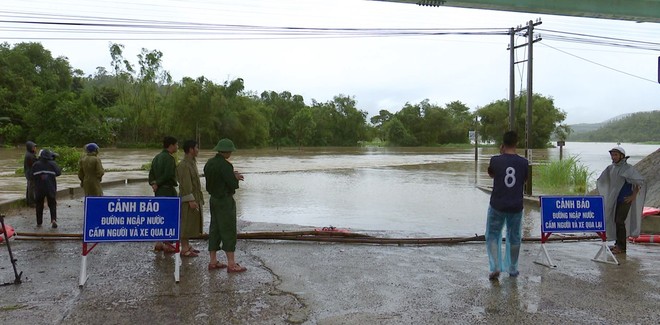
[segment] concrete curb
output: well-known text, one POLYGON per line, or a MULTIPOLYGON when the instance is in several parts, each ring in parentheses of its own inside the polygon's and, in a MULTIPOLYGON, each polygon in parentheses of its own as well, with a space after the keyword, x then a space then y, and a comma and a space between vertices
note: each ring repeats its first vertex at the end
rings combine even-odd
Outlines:
MULTIPOLYGON (((72 199, 77 197, 81 197, 84 195, 83 188, 79 187, 75 187, 71 188, 67 188, 56 191, 56 197, 59 201, 59 199, 72 199)), ((26 201, 23 197, 22 199, 18 199, 4 202, 0 203, 0 213, 5 213, 13 209, 22 208, 27 207, 26 201)), ((147 178, 130 178, 132 179, 127 179, 105 182, 101 183, 102 188, 107 188, 120 185, 125 185, 130 183, 145 182, 147 181, 147 178)))

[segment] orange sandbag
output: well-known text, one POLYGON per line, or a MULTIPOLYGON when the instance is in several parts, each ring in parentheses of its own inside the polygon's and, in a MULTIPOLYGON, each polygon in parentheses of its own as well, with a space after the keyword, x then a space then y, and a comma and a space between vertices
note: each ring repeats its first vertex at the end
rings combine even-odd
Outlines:
POLYGON ((660 214, 660 208, 648 207, 643 207, 643 212, 642 214, 643 216, 656 215, 660 214))
MULTIPOLYGON (((14 236, 15 232, 14 228, 7 224, 5 224, 5 227, 7 231, 7 238, 12 238, 10 237, 14 236)), ((0 225, 0 243, 2 243, 4 241, 5 237, 3 228, 0 225)))
POLYGON ((348 229, 342 228, 338 228, 331 226, 328 227, 318 228, 313 229, 318 232, 335 232, 350 233, 350 230, 348 229))

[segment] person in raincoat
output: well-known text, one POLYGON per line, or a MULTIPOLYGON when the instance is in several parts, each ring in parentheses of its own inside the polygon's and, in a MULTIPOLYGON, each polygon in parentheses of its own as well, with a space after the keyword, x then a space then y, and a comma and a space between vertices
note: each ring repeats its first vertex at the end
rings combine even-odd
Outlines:
POLYGON ((612 253, 617 254, 626 253, 627 236, 639 236, 641 228, 641 220, 646 192, 644 177, 632 166, 626 162, 629 157, 621 146, 616 146, 609 151, 612 162, 601 174, 597 180, 597 187, 599 194, 603 196, 604 202, 606 233, 608 240, 615 239, 615 245, 610 247, 612 253))
POLYGON ((32 166, 38 159, 36 150, 37 144, 31 141, 27 141, 25 145, 26 145, 26 152, 24 158, 24 174, 26 178, 26 202, 27 206, 31 207, 35 207, 34 183, 32 182, 31 171, 32 166))
POLYGON ((199 148, 197 142, 193 140, 188 140, 184 142, 183 148, 185 155, 178 165, 176 174, 179 185, 179 195, 181 198, 181 212, 180 233, 182 248, 182 257, 194 257, 198 256, 199 250, 194 249, 190 244, 189 237, 201 236, 203 227, 202 212, 202 208, 204 201, 200 179, 198 171, 196 158, 199 153, 199 148))
POLYGON ((516 153, 518 138, 516 131, 509 131, 503 134, 503 143, 500 149, 500 155, 491 157, 488 168, 488 174, 493 180, 493 189, 491 195, 487 214, 486 245, 490 271, 489 280, 498 281, 501 271, 507 271, 510 277, 517 277, 519 273, 518 267, 519 255, 521 249, 523 208, 523 193, 524 185, 529 176, 529 161, 516 153), (502 231, 505 225, 507 227, 504 259, 502 259, 502 231))
POLYGON ((61 169, 54 160, 58 155, 47 149, 42 149, 39 154, 39 158, 32 166, 31 173, 35 188, 36 217, 37 221, 37 226, 41 226, 43 221, 44 199, 47 199, 48 206, 50 211, 51 221, 52 228, 57 228, 57 203, 56 198, 57 188, 56 177, 61 175, 61 169))
POLYGON ((85 196, 103 196, 103 192, 101 184, 102 178, 104 174, 104 169, 101 160, 98 155, 99 146, 95 143, 90 143, 85 146, 86 155, 79 161, 78 177, 81 182, 81 187, 83 188, 85 196))

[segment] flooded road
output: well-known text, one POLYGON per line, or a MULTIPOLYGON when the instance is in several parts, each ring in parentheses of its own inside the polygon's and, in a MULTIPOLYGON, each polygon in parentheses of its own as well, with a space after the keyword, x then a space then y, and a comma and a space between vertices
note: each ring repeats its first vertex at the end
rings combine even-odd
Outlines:
MULTIPOLYGON (((479 162, 474 162, 474 149, 438 148, 306 148, 301 151, 295 149, 273 150, 239 150, 231 157, 236 169, 246 175, 236 196, 239 217, 246 221, 288 224, 316 227, 331 226, 364 230, 394 232, 433 236, 467 236, 483 233, 489 196, 476 188, 474 184, 491 185, 486 170, 489 158, 497 151, 493 148, 479 148, 479 162)), ((102 149, 100 155, 107 172, 103 182, 126 179, 146 178, 147 172, 136 169, 149 162, 159 149, 102 149)), ((22 198, 26 182, 22 176, 11 176, 22 163, 23 151, 18 149, 0 149, 0 167, 1 201, 22 198)), ((569 143, 564 149, 564 156, 576 156, 596 175, 610 163, 607 151, 615 144, 597 143, 569 143)), ((104 194, 121 196, 153 195, 144 181, 123 186, 107 188, 104 194)), ((536 204, 526 204, 525 211, 524 235, 536 237, 540 231, 540 215, 536 204)), ((631 155, 629 162, 634 164, 658 148, 653 145, 622 144, 631 155)), ((558 158, 560 149, 532 150, 532 162, 540 162, 558 158)), ((59 189, 80 186, 75 174, 58 177, 59 189)), ((200 172, 207 160, 216 153, 202 150, 198 159, 200 172)), ((206 217, 208 223, 208 205, 206 217)))
MULTIPOLYGON (((81 244, 79 240, 15 240, 11 246, 24 282, 5 287, 0 298, 0 323, 41 324, 186 324, 201 323, 238 324, 558 324, 654 324, 659 319, 660 253, 655 245, 631 244, 627 253, 619 257, 620 266, 591 261, 603 244, 595 241, 559 241, 546 244, 558 268, 549 268, 535 264, 541 248, 538 243, 525 243, 521 252, 520 275, 489 282, 487 254, 482 243, 439 245, 366 245, 299 242, 280 240, 238 240, 237 257, 249 271, 240 275, 207 270, 208 256, 182 259, 180 284, 174 284, 175 256, 152 251, 153 243, 111 243, 99 245, 89 256, 88 280, 84 288, 79 288, 81 244)), ((466 149, 310 149, 303 151, 240 150, 232 159, 237 169, 247 174, 237 195, 239 217, 246 222, 240 222, 241 232, 303 230, 293 224, 319 227, 329 225, 366 230, 387 230, 386 236, 438 236, 483 234, 488 195, 474 188, 475 183, 489 185, 485 169, 494 149, 483 149, 475 165, 473 151, 466 149)), ((52 234, 79 233, 82 227, 82 198, 62 199, 58 208, 60 228, 35 227, 33 209, 13 209, 7 219, 20 231, 52 234)), ((146 164, 159 150, 104 150, 101 156, 107 168, 119 169, 146 164)), ((113 196, 152 195, 145 181, 107 187, 105 193, 113 196)), ((532 204, 525 206, 524 235, 539 237, 538 207, 532 204)), ((587 146, 595 150, 581 152, 582 157, 597 170, 608 164, 607 147, 587 146)), ((20 199, 24 187, 24 177, 4 175, 0 181, 7 194, 20 199)), ((0 150, 2 170, 11 170, 20 165, 22 151, 0 150)), ((7 255, 0 246, 0 284, 14 279, 7 255)), ((109 172, 104 180, 147 177, 145 171, 109 172)), ((58 183, 78 186, 74 175, 64 175, 58 183)), ((557 154, 554 150, 533 153, 534 161, 557 154)), ((213 152, 203 152, 199 160, 200 169, 213 152)), ((195 246, 205 251, 205 241, 194 241, 195 246)), ((641 154, 630 159, 633 163, 641 159, 641 154)), ((208 206, 204 211, 208 228, 208 206)), ((647 146, 648 154, 658 148, 647 146)))

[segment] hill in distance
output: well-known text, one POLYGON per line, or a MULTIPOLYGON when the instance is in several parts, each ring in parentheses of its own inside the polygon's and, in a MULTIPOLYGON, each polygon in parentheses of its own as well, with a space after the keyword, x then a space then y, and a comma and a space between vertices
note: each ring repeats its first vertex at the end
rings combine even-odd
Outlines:
POLYGON ((585 123, 570 125, 572 132, 568 137, 568 141, 610 142, 660 142, 660 110, 641 112, 620 115, 603 122, 590 124, 585 123))

